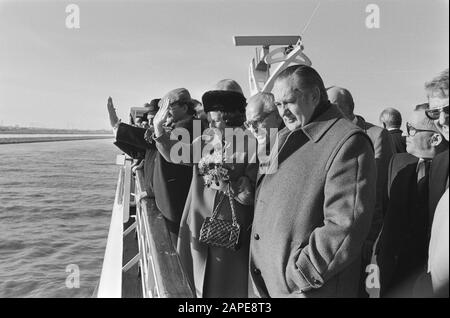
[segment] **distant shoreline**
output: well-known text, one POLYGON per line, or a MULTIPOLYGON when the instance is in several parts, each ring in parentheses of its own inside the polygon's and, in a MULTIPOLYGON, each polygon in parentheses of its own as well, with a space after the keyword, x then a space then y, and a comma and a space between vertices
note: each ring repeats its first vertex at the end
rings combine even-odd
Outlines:
POLYGON ((14 127, 0 126, 0 134, 68 134, 68 135, 72 134, 97 135, 104 134, 108 134, 112 133, 112 130, 90 130, 68 129, 55 129, 41 128, 31 127, 25 128, 27 127, 14 127))
POLYGON ((11 144, 28 143, 45 142, 68 141, 86 140, 101 139, 111 139, 115 137, 112 135, 110 136, 88 136, 66 137, 36 137, 14 138, 0 138, 0 145, 5 144, 11 144))

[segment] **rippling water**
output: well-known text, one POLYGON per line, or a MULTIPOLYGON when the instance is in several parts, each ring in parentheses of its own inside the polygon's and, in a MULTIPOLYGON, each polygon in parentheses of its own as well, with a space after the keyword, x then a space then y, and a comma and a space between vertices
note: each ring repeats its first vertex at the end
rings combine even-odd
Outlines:
POLYGON ((119 169, 115 164, 115 157, 119 152, 112 144, 112 140, 96 140, 0 145, 0 297, 90 297, 95 289, 100 275, 119 169), (66 287, 66 279, 69 274, 66 270, 69 264, 76 264, 80 271, 80 287, 71 289, 66 287))

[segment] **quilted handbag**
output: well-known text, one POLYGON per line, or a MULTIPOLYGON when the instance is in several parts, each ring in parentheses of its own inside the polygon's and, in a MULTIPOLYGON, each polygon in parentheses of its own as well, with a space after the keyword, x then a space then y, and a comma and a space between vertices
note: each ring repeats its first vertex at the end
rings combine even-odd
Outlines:
POLYGON ((239 246, 240 226, 237 222, 234 207, 233 199, 230 194, 229 185, 228 188, 227 193, 222 196, 211 217, 207 217, 203 223, 201 228, 199 241, 214 247, 221 247, 233 250, 238 250, 239 246), (232 222, 223 220, 217 218, 219 208, 226 196, 229 198, 232 215, 232 222))

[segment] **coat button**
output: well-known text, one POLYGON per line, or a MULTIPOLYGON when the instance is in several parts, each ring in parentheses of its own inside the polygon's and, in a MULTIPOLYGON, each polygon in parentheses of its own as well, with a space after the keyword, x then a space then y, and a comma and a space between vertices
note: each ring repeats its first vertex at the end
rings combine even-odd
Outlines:
POLYGON ((256 240, 259 240, 260 238, 260 236, 256 233, 254 236, 255 241, 256 240))
POLYGON ((260 274, 261 276, 261 271, 257 268, 254 269, 254 274, 259 276, 260 274))

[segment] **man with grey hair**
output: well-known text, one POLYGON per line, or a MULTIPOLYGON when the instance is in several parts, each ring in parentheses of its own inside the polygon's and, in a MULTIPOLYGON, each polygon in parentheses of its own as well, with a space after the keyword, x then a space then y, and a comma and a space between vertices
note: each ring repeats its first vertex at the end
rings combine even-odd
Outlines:
POLYGON ((266 138, 269 134, 268 128, 280 128, 282 121, 274 102, 274 96, 270 93, 262 92, 256 94, 248 99, 246 109, 246 120, 244 123, 245 127, 250 130, 257 140, 259 144, 261 144, 266 141, 266 138))
POLYGON ((402 123, 402 117, 400 112, 394 108, 391 107, 384 109, 381 113, 379 118, 380 122, 383 126, 390 134, 394 153, 402 153, 406 152, 406 136, 403 136, 403 132, 400 128, 402 123))
POLYGON ((279 136, 278 131, 284 127, 283 121, 279 114, 274 102, 274 98, 273 94, 266 92, 261 92, 254 95, 248 99, 246 109, 246 120, 243 125, 254 135, 258 143, 258 152, 257 160, 259 164, 259 167, 257 179, 257 187, 262 174, 268 173, 272 173, 279 167, 271 162, 271 157, 274 156, 278 148, 279 142, 279 136))

